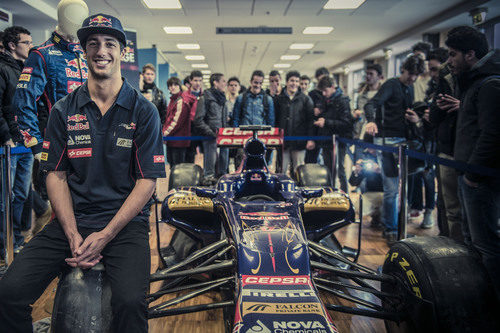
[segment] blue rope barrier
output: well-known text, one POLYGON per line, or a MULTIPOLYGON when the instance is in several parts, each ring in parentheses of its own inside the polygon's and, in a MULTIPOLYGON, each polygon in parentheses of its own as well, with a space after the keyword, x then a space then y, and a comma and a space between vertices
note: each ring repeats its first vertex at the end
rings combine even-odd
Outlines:
MULTIPOLYGON (((11 154, 19 154, 28 153, 32 153, 31 149, 21 146, 17 147, 15 147, 11 148, 11 154)), ((0 155, 4 155, 4 148, 2 147, 0 147, 0 155)))

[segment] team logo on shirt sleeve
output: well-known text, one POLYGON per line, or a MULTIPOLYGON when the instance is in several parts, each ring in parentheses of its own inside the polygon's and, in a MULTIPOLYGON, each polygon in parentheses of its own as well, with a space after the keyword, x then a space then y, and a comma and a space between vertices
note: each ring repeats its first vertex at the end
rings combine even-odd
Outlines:
POLYGON ((153 159, 154 163, 163 163, 165 162, 164 157, 164 155, 154 155, 153 159))
POLYGON ((41 155, 41 160, 43 161, 47 161, 48 159, 48 153, 46 152, 42 152, 41 155))
POLYGON ((49 149, 50 145, 50 142, 48 141, 43 141, 43 149, 49 149))
POLYGON ((27 81, 29 82, 31 78, 31 74, 29 74, 23 73, 25 74, 21 74, 19 78, 19 81, 27 81))

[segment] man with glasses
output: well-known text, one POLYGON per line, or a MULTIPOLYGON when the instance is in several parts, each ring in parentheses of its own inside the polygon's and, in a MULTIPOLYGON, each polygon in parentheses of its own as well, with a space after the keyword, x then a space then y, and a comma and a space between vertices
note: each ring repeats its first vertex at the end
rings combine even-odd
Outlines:
MULTIPOLYGON (((238 96, 234 105, 233 112, 233 126, 237 127, 241 125, 269 125, 274 126, 275 122, 275 111, 272 97, 266 94, 262 89, 262 85, 264 78, 264 73, 259 70, 255 70, 252 74, 250 82, 250 89, 242 94, 238 96)), ((237 169, 243 159, 243 151, 241 148, 235 158, 235 166, 237 169)), ((267 159, 269 163, 271 150, 268 150, 267 159)))
MULTIPOLYGON (((2 41, 6 49, 4 53, 0 53, 0 144, 12 146, 10 147, 22 146, 23 142, 12 106, 12 98, 19 80, 20 84, 26 79, 26 75, 23 71, 24 62, 28 57, 29 51, 32 44, 32 38, 29 31, 22 27, 14 26, 5 29, 2 41)), ((13 200, 12 204, 13 210, 14 248, 15 254, 23 247, 24 237, 21 233, 21 222, 24 204, 28 196, 30 186, 33 163, 33 156, 30 152, 29 153, 17 154, 11 156, 11 183, 13 190, 13 200)), ((0 223, 0 251, 3 256, 3 223, 0 223)), ((3 203, 3 199, 0 195, 0 200, 2 211, 0 221, 2 220, 4 207, 3 203)), ((2 175, 2 182, 6 179, 2 175)))

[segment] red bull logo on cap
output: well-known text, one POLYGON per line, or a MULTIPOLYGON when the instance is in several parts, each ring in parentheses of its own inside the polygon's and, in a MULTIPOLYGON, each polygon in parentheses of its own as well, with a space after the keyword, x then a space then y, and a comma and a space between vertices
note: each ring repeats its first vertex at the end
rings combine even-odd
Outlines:
POLYGON ((101 15, 98 15, 90 20, 89 22, 89 26, 97 26, 108 27, 112 27, 112 23, 111 20, 101 15))

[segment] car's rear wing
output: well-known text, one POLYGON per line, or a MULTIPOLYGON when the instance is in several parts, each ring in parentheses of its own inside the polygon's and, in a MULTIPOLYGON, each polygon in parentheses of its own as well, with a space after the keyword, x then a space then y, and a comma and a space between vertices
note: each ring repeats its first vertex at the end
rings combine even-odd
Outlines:
POLYGON ((257 131, 258 139, 262 141, 267 147, 280 147, 283 145, 284 137, 283 129, 278 128, 266 127, 266 130, 259 130, 265 127, 253 126, 254 127, 246 126, 237 128, 219 128, 217 136, 217 145, 227 147, 243 147, 245 142, 249 139, 253 137, 253 132, 257 131))

